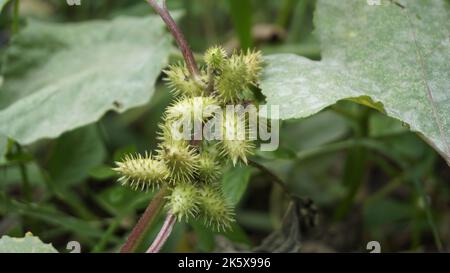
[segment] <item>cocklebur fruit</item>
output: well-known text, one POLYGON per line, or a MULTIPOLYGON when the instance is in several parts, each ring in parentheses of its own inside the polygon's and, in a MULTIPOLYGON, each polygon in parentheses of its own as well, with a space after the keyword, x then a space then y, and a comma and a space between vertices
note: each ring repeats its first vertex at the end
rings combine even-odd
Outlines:
POLYGON ((262 69, 262 55, 260 51, 252 51, 248 50, 246 54, 242 54, 241 57, 246 65, 247 73, 247 83, 251 84, 256 85, 262 69))
POLYGON ((224 105, 242 103, 253 96, 251 88, 257 85, 262 66, 262 59, 260 51, 251 51, 236 53, 229 57, 222 47, 211 47, 204 55, 206 67, 200 69, 199 74, 191 75, 184 64, 171 65, 164 71, 166 75, 165 80, 175 95, 180 97, 165 111, 158 135, 160 141, 156 157, 129 156, 122 162, 118 162, 115 169, 122 175, 119 181, 136 189, 145 189, 167 183, 170 190, 167 199, 166 207, 179 221, 191 218, 203 219, 206 224, 216 230, 224 230, 230 227, 234 219, 233 207, 227 202, 219 184, 221 172, 222 158, 230 159, 235 166, 240 161, 247 163, 247 157, 253 152, 254 146, 250 130, 247 126, 246 117, 238 114, 224 117, 221 115, 224 105), (223 139, 212 138, 213 142, 209 142, 209 137, 196 143, 197 129, 202 129, 216 118, 224 118, 222 123, 213 124, 223 139))
POLYGON ((200 211, 200 215, 204 218, 204 223, 215 230, 220 231, 228 229, 234 220, 234 212, 232 206, 228 203, 223 194, 219 186, 215 185, 207 184, 200 185, 198 199, 200 211))
POLYGON ((215 80, 216 84, 215 88, 217 92, 219 99, 224 103, 236 103, 241 100, 245 98, 246 91, 248 82, 247 80, 251 76, 247 75, 248 71, 245 63, 241 57, 237 55, 233 55, 226 61, 222 68, 222 72, 215 80))
POLYGON ((122 175, 118 180, 121 184, 129 186, 133 189, 138 190, 146 190, 150 188, 158 187, 162 183, 169 177, 169 170, 165 164, 161 161, 154 159, 151 155, 146 153, 145 156, 139 154, 135 156, 131 155, 127 155, 122 162, 116 162, 116 167, 112 169, 116 171, 122 175))
POLYGON ((165 164, 169 170, 169 183, 174 184, 181 182, 188 182, 192 181, 197 170, 198 160, 199 156, 196 150, 184 141, 165 141, 159 145, 158 153, 156 157, 158 159, 165 163, 165 164))
POLYGON ((219 178, 221 174, 221 169, 219 163, 216 159, 212 154, 207 152, 203 152, 202 154, 201 152, 198 162, 198 176, 199 180, 205 183, 211 183, 216 182, 219 178))
POLYGON ((167 108, 166 113, 165 119, 171 121, 182 121, 187 120, 190 122, 196 120, 201 122, 213 116, 213 111, 210 111, 215 107, 219 107, 219 103, 215 98, 211 97, 191 97, 189 98, 184 98, 177 101, 167 108))
POLYGON ((174 65, 170 65, 169 68, 163 71, 167 75, 164 79, 174 95, 177 96, 185 96, 190 97, 203 95, 203 92, 205 88, 203 81, 197 79, 193 79, 189 76, 189 72, 186 66, 181 64, 174 65))
POLYGON ((247 123, 244 115, 235 114, 225 116, 223 124, 223 139, 218 143, 219 149, 221 155, 226 158, 230 158, 233 164, 236 165, 239 160, 242 160, 246 165, 248 161, 247 156, 252 154, 255 147, 254 143, 250 138, 251 132, 247 125, 247 123))
POLYGON ((171 189, 170 194, 165 198, 167 199, 166 208, 176 217, 178 221, 182 221, 183 219, 186 221, 191 217, 195 217, 198 212, 198 195, 199 193, 197 188, 193 184, 187 183, 180 183, 171 189))
POLYGON ((208 68, 212 70, 213 72, 217 73, 221 71, 223 66, 226 61, 227 57, 227 53, 226 52, 222 47, 218 46, 214 46, 214 47, 209 48, 206 52, 204 56, 205 63, 207 64, 208 68))

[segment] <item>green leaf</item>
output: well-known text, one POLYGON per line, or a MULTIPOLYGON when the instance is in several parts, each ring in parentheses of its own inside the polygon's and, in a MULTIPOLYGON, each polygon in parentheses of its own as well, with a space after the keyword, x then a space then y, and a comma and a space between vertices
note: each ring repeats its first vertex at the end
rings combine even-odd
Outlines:
POLYGON ((402 221, 405 222, 409 221, 414 212, 412 207, 407 204, 399 202, 394 200, 387 199, 383 199, 376 202, 368 204, 364 209, 363 213, 364 219, 365 224, 372 229, 378 228, 383 225, 392 225, 397 224, 402 221))
POLYGON ((112 214, 117 215, 122 214, 131 210, 140 209, 143 207, 147 206, 153 195, 148 193, 135 191, 128 188, 124 187, 117 183, 114 187, 110 187, 103 191, 99 194, 95 194, 94 198, 95 198, 98 204, 103 208, 112 214))
POLYGON ((114 161, 122 161, 126 155, 136 153, 137 151, 136 145, 132 144, 124 147, 122 147, 115 151, 113 157, 114 161))
POLYGON ((8 139, 5 137, 0 135, 0 164, 5 162, 5 156, 8 151, 8 139))
POLYGON ((53 180, 60 185, 72 185, 77 182, 81 182, 89 176, 89 172, 99 165, 101 165, 104 160, 106 155, 106 151, 95 125, 91 125, 63 134, 57 141, 49 161, 48 169, 53 180))
POLYGON ((230 0, 229 3, 231 11, 231 17, 240 42, 240 47, 243 49, 247 49, 252 47, 253 43, 251 30, 252 28, 252 4, 250 0, 230 0))
POLYGON ((4 7, 10 0, 0 0, 0 13, 2 11, 4 7))
POLYGON ((0 214, 15 213, 45 222, 57 227, 59 227, 78 235, 79 238, 99 238, 103 235, 103 231, 100 228, 99 222, 85 221, 65 214, 52 207, 43 205, 31 204, 26 204, 12 199, 0 191, 0 214))
POLYGON ((29 232, 22 238, 13 238, 5 235, 0 238, 0 253, 57 253, 58 251, 50 244, 46 244, 41 241, 38 237, 34 236, 29 232))
POLYGON ((142 105, 148 102, 154 90, 154 84, 163 67, 167 62, 171 47, 169 34, 165 32, 162 20, 155 15, 143 18, 120 17, 111 21, 101 21, 61 24, 32 21, 14 38, 12 46, 8 49, 4 84, 0 90, 0 133, 12 138, 23 144, 29 144, 41 138, 54 138, 65 132, 96 121, 110 110, 121 113, 130 108, 142 105))
POLYGON ((194 220, 189 223, 193 229, 195 233, 196 237, 196 249, 194 250, 201 252, 209 252, 213 251, 215 246, 215 241, 214 234, 210 229, 206 228, 204 224, 197 221, 199 220, 195 221, 194 220))
POLYGON ((222 184, 225 195, 230 202, 235 205, 239 202, 244 193, 247 188, 250 178, 252 171, 251 167, 245 166, 237 166, 230 169, 223 175, 222 184))
POLYGON ((105 165, 100 165, 94 168, 89 171, 89 176, 97 180, 105 180, 110 179, 114 177, 117 177, 117 172, 113 171, 111 166, 105 165))
POLYGON ((407 132, 407 128, 403 124, 397 120, 386 116, 379 113, 370 115, 369 120, 369 135, 373 137, 382 137, 396 135, 401 134, 407 132))
POLYGON ((234 222, 231 224, 231 228, 221 232, 219 232, 229 240, 236 243, 247 245, 247 246, 252 244, 251 240, 250 239, 247 235, 243 228, 238 224, 238 223, 234 222))
POLYGON ((450 22, 448 5, 443 0, 429 1, 404 1, 399 5, 392 1, 383 1, 381 6, 370 6, 364 1, 351 0, 346 1, 322 0, 318 2, 315 20, 316 31, 322 46, 322 60, 318 62, 291 54, 271 55, 266 58, 267 65, 261 86, 269 104, 280 105, 281 119, 300 118, 309 116, 342 99, 350 99, 377 109, 408 124, 411 130, 419 133, 450 162, 450 95, 449 91, 450 83, 450 22))

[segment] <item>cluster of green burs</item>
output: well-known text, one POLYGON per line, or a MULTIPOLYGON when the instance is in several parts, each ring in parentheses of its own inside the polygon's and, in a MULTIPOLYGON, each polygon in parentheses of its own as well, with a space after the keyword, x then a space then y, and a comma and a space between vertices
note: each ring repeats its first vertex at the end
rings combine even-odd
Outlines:
MULTIPOLYGON (((205 53, 204 60, 206 66, 200 69, 199 75, 191 75, 185 64, 171 65, 165 72, 166 76, 165 80, 177 98, 175 102, 166 109, 158 138, 160 142, 154 154, 136 155, 128 155, 113 169, 122 175, 118 181, 137 190, 146 190, 162 186, 168 187, 166 209, 180 220, 199 219, 215 230, 226 230, 234 220, 233 208, 223 194, 221 183, 222 172, 226 167, 234 166, 240 162, 247 164, 247 157, 255 148, 253 141, 248 138, 222 138, 222 140, 203 140, 198 141, 173 137, 173 124, 187 117, 192 124, 196 122, 204 125, 208 121, 215 118, 214 113, 201 110, 209 106, 215 106, 223 108, 227 105, 243 104, 252 99, 253 95, 251 88, 257 84, 262 64, 262 58, 259 51, 236 52, 229 57, 222 47, 212 47, 205 53)), ((249 126, 239 126, 239 122, 246 118, 245 115, 236 114, 231 116, 222 117, 222 134, 249 134, 249 126)))

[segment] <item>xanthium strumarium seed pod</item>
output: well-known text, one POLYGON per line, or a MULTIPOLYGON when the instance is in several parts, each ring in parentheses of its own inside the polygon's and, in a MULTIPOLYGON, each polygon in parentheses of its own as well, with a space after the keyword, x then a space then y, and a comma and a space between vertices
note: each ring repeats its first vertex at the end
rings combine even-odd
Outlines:
POLYGON ((216 159, 212 154, 207 152, 203 152, 200 156, 199 158, 198 169, 198 176, 199 180, 205 183, 211 183, 216 182, 219 178, 221 174, 221 169, 219 163, 216 159))
POLYGON ((166 197, 168 202, 167 201, 166 207, 177 219, 179 221, 183 220, 183 219, 187 221, 190 217, 195 217, 198 212, 198 190, 193 184, 187 183, 179 183, 173 188, 171 190, 170 194, 166 197))
POLYGON ((245 62, 243 62, 242 58, 236 55, 233 55, 227 60, 223 66, 222 73, 215 78, 216 84, 216 89, 218 94, 218 98, 225 103, 236 103, 241 100, 245 98, 245 90, 248 89, 248 80, 249 76, 247 75, 248 71, 245 62))
POLYGON ((200 212, 204 219, 205 224, 209 226, 218 231, 225 230, 229 228, 231 224, 234 220, 234 212, 232 206, 228 203, 223 194, 220 187, 208 184, 200 185, 199 194, 198 196, 200 212))
POLYGON ((246 54, 242 54, 241 57, 246 65, 247 71, 246 76, 247 74, 247 83, 249 83, 253 85, 257 85, 259 76, 261 72, 262 68, 262 56, 260 51, 252 51, 248 50, 246 54))
POLYGON ((169 177, 169 171, 163 162, 152 158, 150 154, 146 153, 145 156, 139 155, 139 154, 135 156, 131 155, 127 155, 122 162, 116 162, 116 167, 112 170, 114 170, 121 174, 121 177, 117 180, 123 185, 127 185, 136 190, 146 190, 150 188, 158 187, 162 183, 169 177))
POLYGON ((156 158, 160 160, 165 163, 168 168, 170 173, 169 177, 169 181, 171 184, 175 184, 179 182, 188 182, 192 181, 197 170, 198 160, 199 156, 195 149, 191 147, 186 142, 182 141, 175 141, 169 142, 165 141, 159 145, 159 149, 156 158))
POLYGON ((174 121, 182 121, 186 120, 190 122, 195 120, 203 122, 207 119, 212 117, 214 108, 219 107, 219 103, 215 98, 211 97, 193 97, 189 98, 184 98, 177 101, 173 104, 167 108, 166 113, 165 120, 174 121))
POLYGON ((240 159, 246 164, 248 163, 247 156, 253 154, 255 146, 252 140, 250 139, 251 131, 248 127, 244 116, 242 115, 235 114, 230 116, 225 116, 223 124, 223 140, 218 143, 219 149, 222 156, 226 158, 230 158, 233 164, 235 166, 240 159))
POLYGON ((190 97, 197 96, 202 96, 205 88, 203 81, 193 79, 189 77, 189 72, 186 66, 181 64, 172 65, 167 69, 163 71, 166 75, 164 79, 174 95, 177 96, 186 96, 190 97))
POLYGON ((204 56, 204 60, 208 67, 209 68, 216 73, 222 71, 222 68, 227 58, 227 54, 225 50, 222 47, 218 46, 214 46, 207 50, 204 56))
POLYGON ((262 66, 262 57, 260 51, 251 51, 236 53, 229 57, 221 46, 208 49, 204 56, 206 67, 200 70, 200 75, 191 77, 187 68, 184 64, 171 65, 163 72, 167 75, 164 79, 174 94, 180 98, 166 109, 163 123, 159 125, 160 129, 158 136, 160 142, 155 158, 148 155, 127 156, 123 162, 117 162, 117 167, 113 169, 121 174, 119 180, 122 184, 130 186, 135 189, 146 189, 158 186, 164 182, 169 182, 170 194, 166 197, 168 201, 166 205, 167 209, 176 216, 178 220, 201 217, 207 225, 217 230, 222 230, 229 228, 234 219, 233 207, 227 202, 219 185, 222 162, 218 157, 230 158, 234 165, 239 161, 247 163, 247 156, 252 153, 254 146, 253 142, 248 137, 250 132, 245 122, 243 128, 237 123, 245 121, 245 117, 235 116, 231 118, 226 118, 221 128, 225 137, 216 144, 205 141, 201 142, 199 148, 188 140, 194 133, 180 126, 180 121, 186 121, 182 126, 188 126, 197 121, 203 126, 207 120, 215 118, 211 112, 203 111, 209 106, 215 106, 219 108, 229 103, 239 103, 251 97, 251 85, 257 85, 262 66), (229 138, 230 134, 236 137, 229 138), (244 138, 239 137, 244 134, 244 138))

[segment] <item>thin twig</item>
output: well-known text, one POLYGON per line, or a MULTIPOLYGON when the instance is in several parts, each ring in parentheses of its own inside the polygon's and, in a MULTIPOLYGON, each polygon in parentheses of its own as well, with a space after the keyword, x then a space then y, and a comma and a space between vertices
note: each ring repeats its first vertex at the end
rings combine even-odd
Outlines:
POLYGON ((149 204, 144 213, 132 231, 123 247, 121 248, 120 252, 124 253, 128 253, 133 252, 137 249, 151 225, 158 213, 161 209, 164 203, 167 190, 164 186, 154 197, 149 204))
POLYGON ((172 231, 174 225, 176 221, 176 217, 170 212, 168 212, 164 223, 160 231, 155 239, 151 245, 146 252, 147 253, 158 253, 162 247, 165 243, 172 231))
POLYGON ((274 182, 280 186, 285 194, 289 196, 292 196, 291 192, 288 188, 285 182, 275 174, 261 164, 255 161, 251 160, 249 160, 249 165, 250 165, 258 169, 262 172, 268 175, 274 182))
POLYGON ((184 36, 174 20, 170 14, 167 8, 165 0, 162 1, 163 5, 162 7, 157 4, 155 0, 146 0, 160 16, 165 23, 175 39, 182 53, 186 63, 187 67, 191 74, 194 79, 198 78, 200 75, 198 67, 196 61, 190 48, 184 36))

